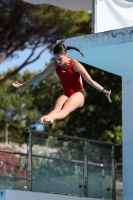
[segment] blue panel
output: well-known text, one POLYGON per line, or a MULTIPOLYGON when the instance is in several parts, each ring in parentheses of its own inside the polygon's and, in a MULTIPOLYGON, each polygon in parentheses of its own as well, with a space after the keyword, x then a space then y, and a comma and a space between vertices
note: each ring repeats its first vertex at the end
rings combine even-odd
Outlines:
POLYGON ((0 200, 6 200, 6 191, 4 190, 0 190, 0 200))

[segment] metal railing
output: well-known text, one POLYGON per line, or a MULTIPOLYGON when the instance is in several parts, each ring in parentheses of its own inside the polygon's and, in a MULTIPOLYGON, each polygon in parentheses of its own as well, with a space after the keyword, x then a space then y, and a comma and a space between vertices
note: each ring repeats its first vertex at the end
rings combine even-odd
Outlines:
POLYGON ((88 197, 88 164, 95 165, 102 167, 104 167, 104 165, 103 164, 89 163, 88 163, 87 159, 86 142, 87 142, 95 144, 104 145, 111 147, 112 151, 111 149, 112 167, 112 188, 108 188, 108 191, 112 190, 112 200, 116 200, 116 186, 115 169, 116 164, 115 161, 115 147, 122 146, 119 144, 120 145, 113 143, 109 143, 95 140, 83 138, 70 136, 66 135, 61 135, 53 133, 45 132, 35 131, 27 130, 27 132, 29 135, 29 147, 28 152, 29 156, 28 163, 28 190, 32 191, 32 134, 37 134, 49 136, 53 136, 59 138, 74 140, 79 141, 83 141, 84 143, 84 166, 83 164, 84 170, 84 184, 80 186, 83 187, 84 187, 84 196, 88 197))
POLYGON ((30 191, 32 191, 32 184, 33 180, 32 175, 32 159, 33 157, 44 158, 61 161, 64 161, 73 163, 77 163, 83 165, 84 176, 83 177, 83 184, 79 185, 79 188, 83 187, 84 196, 88 197, 88 166, 94 166, 98 167, 102 169, 103 177, 104 175, 104 169, 110 167, 111 167, 112 171, 111 173, 112 181, 112 188, 107 188, 107 190, 112 192, 112 200, 116 200, 116 182, 115 171, 116 165, 121 165, 121 163, 116 164, 115 161, 115 147, 122 146, 114 143, 109 143, 95 140, 82 138, 78 137, 74 137, 66 135, 61 135, 53 133, 44 132, 34 131, 27 130, 26 132, 29 136, 28 145, 28 154, 18 152, 14 151, 0 150, 0 152, 11 153, 18 154, 26 156, 28 156, 28 164, 27 177, 16 176, 0 175, 2 177, 8 178, 11 179, 27 180, 27 189, 30 191), (34 134, 38 134, 42 135, 53 136, 57 138, 69 139, 70 140, 83 141, 84 143, 84 150, 83 154, 84 158, 84 161, 77 160, 75 159, 61 158, 57 158, 49 156, 45 156, 41 155, 41 156, 36 154, 32 154, 32 137, 34 134), (89 162, 88 160, 88 156, 87 147, 86 143, 90 143, 94 144, 105 145, 111 148, 111 154, 112 164, 108 164, 89 162))

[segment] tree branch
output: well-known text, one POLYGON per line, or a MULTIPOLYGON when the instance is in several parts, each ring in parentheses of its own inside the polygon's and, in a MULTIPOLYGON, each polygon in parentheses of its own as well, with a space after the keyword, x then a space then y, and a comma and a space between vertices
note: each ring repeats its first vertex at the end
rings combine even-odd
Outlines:
POLYGON ((4 55, 0 57, 0 65, 8 56, 8 55, 12 53, 15 49, 14 44, 15 46, 15 41, 12 46, 8 49, 4 55))
POLYGON ((18 67, 18 68, 13 71, 8 73, 4 78, 0 79, 0 83, 2 83, 6 81, 8 79, 12 77, 23 68, 27 65, 28 65, 34 62, 38 59, 39 59, 41 55, 48 47, 48 46, 41 51, 40 52, 36 57, 37 58, 32 59, 34 60, 29 61, 32 56, 34 55, 34 50, 35 52, 36 47, 34 47, 31 53, 27 59, 25 60, 23 64, 18 67))

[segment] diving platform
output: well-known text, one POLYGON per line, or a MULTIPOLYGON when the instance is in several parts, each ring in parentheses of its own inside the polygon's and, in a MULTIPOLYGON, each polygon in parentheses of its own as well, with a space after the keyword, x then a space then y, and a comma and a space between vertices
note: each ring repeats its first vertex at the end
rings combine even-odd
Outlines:
POLYGON ((97 33, 82 36, 71 38, 64 40, 64 44, 67 46, 75 46, 81 50, 84 55, 84 57, 80 56, 78 52, 71 50, 69 50, 69 56, 81 62, 86 64, 91 65, 102 70, 115 74, 124 78, 128 80, 133 81, 133 27, 129 27, 127 28, 119 29, 97 33))
MULTIPOLYGON (((133 103, 132 105, 133 99, 133 26, 125 28, 107 31, 78 37, 70 38, 66 39, 64 42, 65 45, 75 46, 81 50, 85 57, 80 56, 78 52, 72 51, 69 54, 70 57, 74 58, 83 63, 88 64, 100 69, 122 77, 122 129, 123 151, 123 200, 133 200, 133 192, 132 188, 133 182, 133 161, 132 157, 133 147, 133 103)), ((111 89, 109 85, 107 89, 111 89)), ((117 88, 117 82, 116 85, 117 88)), ((113 96, 113 90, 112 93, 113 96)))

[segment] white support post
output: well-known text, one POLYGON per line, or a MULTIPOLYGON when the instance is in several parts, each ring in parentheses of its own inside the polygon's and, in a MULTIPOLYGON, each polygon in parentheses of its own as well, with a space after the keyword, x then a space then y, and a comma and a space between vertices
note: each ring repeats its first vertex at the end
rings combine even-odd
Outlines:
POLYGON ((91 28, 91 32, 94 33, 96 32, 96 0, 93 0, 92 3, 92 15, 91 28))
POLYGON ((123 134, 123 200, 133 200, 133 81, 129 81, 123 78, 122 79, 122 108, 123 134))

